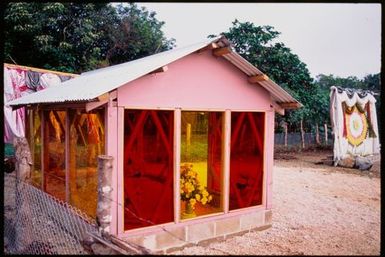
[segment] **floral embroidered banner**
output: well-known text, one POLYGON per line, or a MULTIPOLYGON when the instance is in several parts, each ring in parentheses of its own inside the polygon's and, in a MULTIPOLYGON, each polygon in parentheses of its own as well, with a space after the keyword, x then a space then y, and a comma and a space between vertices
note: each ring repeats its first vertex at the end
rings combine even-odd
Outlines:
POLYGON ((378 127, 375 102, 376 102, 372 92, 365 90, 336 88, 338 87, 331 87, 330 100, 330 113, 334 136, 334 160, 335 164, 347 157, 366 156, 380 153, 380 147, 378 135, 378 127))

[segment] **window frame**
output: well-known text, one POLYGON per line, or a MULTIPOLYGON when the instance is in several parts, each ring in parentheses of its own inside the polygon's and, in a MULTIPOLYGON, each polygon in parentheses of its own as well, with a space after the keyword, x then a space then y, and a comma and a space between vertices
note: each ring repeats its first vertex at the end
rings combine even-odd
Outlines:
MULTIPOLYGON (((268 133, 268 127, 267 125, 269 109, 247 109, 237 110, 214 108, 182 108, 178 107, 172 108, 156 108, 134 107, 122 107, 122 114, 126 109, 139 110, 168 110, 174 112, 174 144, 173 142, 174 151, 174 222, 166 223, 127 230, 124 230, 124 209, 121 208, 118 219, 120 219, 118 231, 118 235, 137 235, 147 231, 163 230, 163 227, 193 224, 199 221, 205 221, 217 217, 224 216, 228 217, 266 208, 266 194, 267 164, 266 137, 268 133), (180 206, 181 202, 179 190, 180 186, 180 172, 181 150, 181 121, 182 111, 203 112, 222 112, 222 119, 222 177, 223 181, 222 186, 222 195, 223 207, 221 212, 213 213, 192 218, 186 219, 181 219, 180 214, 180 206), (229 181, 230 177, 230 150, 231 132, 231 116, 233 112, 253 112, 264 113, 263 151, 262 192, 262 204, 233 210, 229 210, 230 185, 229 181)), ((123 131, 124 117, 121 113, 118 117, 118 127, 121 132, 119 136, 124 137, 123 131)), ((124 191, 122 186, 119 190, 119 195, 123 195, 124 191)), ((119 160, 120 167, 123 167, 123 160, 119 160)), ((123 148, 119 146, 119 152, 123 153, 123 148)), ((118 172, 123 175, 123 170, 118 172)))

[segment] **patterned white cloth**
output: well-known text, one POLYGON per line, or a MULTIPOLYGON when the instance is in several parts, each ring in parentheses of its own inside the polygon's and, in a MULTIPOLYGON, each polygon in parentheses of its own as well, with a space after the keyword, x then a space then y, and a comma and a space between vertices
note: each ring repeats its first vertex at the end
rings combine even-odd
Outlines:
POLYGON ((331 121, 334 137, 334 164, 337 165, 339 161, 347 157, 366 156, 380 153, 380 148, 377 118, 376 109, 375 105, 376 101, 372 93, 368 91, 364 91, 345 89, 338 88, 333 86, 330 93, 330 113, 331 121), (362 109, 368 102, 369 106, 369 113, 365 113, 371 119, 368 119, 370 124, 368 124, 374 132, 375 137, 370 137, 369 132, 360 145, 354 145, 350 144, 344 130, 350 129, 346 123, 346 114, 343 108, 343 101, 349 107, 355 106, 358 102, 362 109))

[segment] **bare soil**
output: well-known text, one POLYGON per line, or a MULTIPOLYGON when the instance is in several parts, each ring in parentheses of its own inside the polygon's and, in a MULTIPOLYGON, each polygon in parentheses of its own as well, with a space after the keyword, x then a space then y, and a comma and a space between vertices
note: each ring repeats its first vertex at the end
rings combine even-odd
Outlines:
POLYGON ((272 227, 266 230, 249 232, 241 236, 235 236, 223 241, 212 243, 206 246, 197 246, 187 247, 182 250, 170 253, 181 255, 380 255, 380 161, 376 161, 371 170, 367 171, 318 164, 333 154, 330 149, 300 152, 276 152, 276 158, 273 173, 273 212, 272 227))

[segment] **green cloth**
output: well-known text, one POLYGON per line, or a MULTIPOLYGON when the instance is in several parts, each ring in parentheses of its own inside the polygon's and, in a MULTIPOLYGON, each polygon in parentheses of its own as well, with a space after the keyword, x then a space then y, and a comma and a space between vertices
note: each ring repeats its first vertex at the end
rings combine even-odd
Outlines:
POLYGON ((15 152, 15 150, 13 144, 5 143, 4 150, 4 155, 5 157, 14 156, 15 152))

